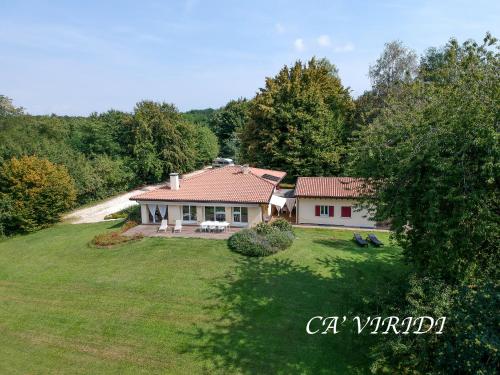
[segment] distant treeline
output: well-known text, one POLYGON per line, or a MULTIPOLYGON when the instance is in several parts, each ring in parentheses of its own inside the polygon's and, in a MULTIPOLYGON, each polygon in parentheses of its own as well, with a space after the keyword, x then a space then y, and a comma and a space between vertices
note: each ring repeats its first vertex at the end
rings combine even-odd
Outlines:
POLYGON ((101 114, 94 114, 88 117, 50 116, 36 116, 21 114, 0 117, 0 163, 13 157, 30 156, 34 155, 66 167, 75 184, 78 205, 106 197, 134 186, 146 183, 163 181, 170 172, 187 172, 209 163, 218 153, 217 139, 206 126, 195 125, 189 122, 171 105, 148 102, 137 103, 134 113, 126 113, 112 110, 101 114))
POLYGON ((50 116, 33 116, 25 113, 19 108, 14 108, 8 98, 0 97, 0 233, 9 234, 37 229, 58 220, 61 213, 73 207, 108 197, 136 186, 165 180, 170 172, 188 172, 208 164, 219 153, 217 138, 207 126, 194 124, 185 119, 173 105, 145 101, 138 103, 132 114, 113 110, 100 114, 94 114, 88 117, 50 116), (69 190, 71 194, 60 194, 69 190))

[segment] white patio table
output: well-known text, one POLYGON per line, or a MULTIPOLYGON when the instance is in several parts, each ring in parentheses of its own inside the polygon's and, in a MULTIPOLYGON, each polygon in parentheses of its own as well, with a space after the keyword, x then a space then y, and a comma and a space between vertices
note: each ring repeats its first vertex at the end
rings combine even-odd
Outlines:
POLYGON ((223 227, 225 232, 228 228, 229 228, 230 224, 229 222, 209 221, 205 221, 200 223, 200 227, 202 231, 203 231, 210 228, 210 227, 214 228, 213 227, 219 228, 217 227, 223 227))

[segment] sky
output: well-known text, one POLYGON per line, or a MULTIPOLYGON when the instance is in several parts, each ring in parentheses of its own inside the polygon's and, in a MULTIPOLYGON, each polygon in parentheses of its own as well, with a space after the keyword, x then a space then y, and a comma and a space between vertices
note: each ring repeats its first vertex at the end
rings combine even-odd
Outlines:
POLYGON ((444 45, 450 38, 482 40, 487 31, 500 38, 500 1, 311 1, 260 1, 198 1, 194 0, 164 1, 68 1, 19 1, 0 0, 0 93, 13 99, 14 104, 33 114, 86 115, 111 109, 132 111, 136 102, 144 99, 173 103, 181 110, 221 107, 230 100, 242 97, 251 98, 265 83, 265 77, 275 76, 283 65, 290 65, 299 59, 305 61, 314 56, 327 58, 337 66, 342 83, 350 88, 354 97, 371 87, 367 72, 380 54, 386 42, 400 40, 420 55, 427 47, 444 45))

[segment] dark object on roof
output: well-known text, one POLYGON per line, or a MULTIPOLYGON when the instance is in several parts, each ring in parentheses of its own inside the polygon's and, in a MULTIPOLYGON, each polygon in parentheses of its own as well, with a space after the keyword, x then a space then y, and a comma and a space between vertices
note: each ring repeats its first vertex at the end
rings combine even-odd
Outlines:
POLYGON ((378 247, 383 245, 383 243, 373 234, 369 234, 368 236, 368 240, 374 245, 378 247))
POLYGON ((354 239, 356 243, 360 246, 365 247, 363 246, 368 246, 368 242, 363 239, 359 233, 354 233, 354 239))
POLYGON ((278 181, 281 179, 278 177, 273 175, 267 174, 263 174, 261 177, 268 180, 274 181, 278 181))

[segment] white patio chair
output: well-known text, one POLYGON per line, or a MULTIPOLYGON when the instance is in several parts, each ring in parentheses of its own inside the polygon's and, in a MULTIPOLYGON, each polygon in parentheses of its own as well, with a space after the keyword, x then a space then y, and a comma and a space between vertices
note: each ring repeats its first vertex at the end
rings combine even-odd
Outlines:
POLYGON ((213 224, 209 225, 209 231, 212 232, 216 231, 217 230, 217 226, 213 224))
POLYGON ((204 232, 208 231, 208 225, 204 223, 201 223, 200 225, 200 229, 203 233, 204 232))
POLYGON ((168 221, 167 219, 163 219, 161 222, 161 223, 157 231, 159 232, 162 231, 166 232, 166 231, 168 227, 168 221))
POLYGON ((182 229, 182 220, 176 220, 174 229, 173 230, 174 233, 177 232, 181 233, 182 229))

